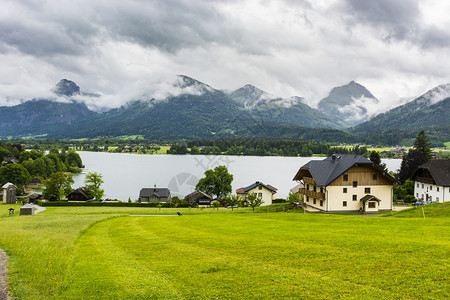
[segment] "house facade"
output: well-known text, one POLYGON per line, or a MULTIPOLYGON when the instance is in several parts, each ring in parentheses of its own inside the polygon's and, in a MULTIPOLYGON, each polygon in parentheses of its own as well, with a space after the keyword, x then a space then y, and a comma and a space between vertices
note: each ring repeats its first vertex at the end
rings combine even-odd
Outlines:
POLYGON ((316 209, 327 212, 352 211, 360 211, 369 212, 385 210, 392 210, 393 198, 393 193, 392 188, 397 181, 385 172, 377 165, 361 155, 334 155, 320 161, 310 161, 299 169, 293 180, 304 183, 304 188, 299 189, 299 193, 305 204, 316 209))
POLYGON ((256 181, 256 182, 249 186, 240 188, 236 190, 236 194, 242 198, 242 199, 246 197, 249 193, 254 193, 263 200, 262 206, 269 205, 271 205, 273 200, 275 199, 275 195, 277 191, 278 190, 274 187, 270 185, 266 185, 259 181, 256 181))
POLYGON ((153 187, 155 188, 142 188, 140 191, 139 198, 139 202, 143 203, 156 202, 171 202, 171 196, 170 192, 168 188, 159 188, 153 187))
POLYGON ((411 178, 414 182, 414 194, 415 198, 424 201, 446 202, 450 200, 450 160, 431 160, 419 166, 419 167, 411 178))
POLYGON ((192 207, 197 206, 195 205, 204 206, 210 206, 212 201, 212 197, 209 195, 201 191, 197 190, 185 196, 184 200, 192 207))

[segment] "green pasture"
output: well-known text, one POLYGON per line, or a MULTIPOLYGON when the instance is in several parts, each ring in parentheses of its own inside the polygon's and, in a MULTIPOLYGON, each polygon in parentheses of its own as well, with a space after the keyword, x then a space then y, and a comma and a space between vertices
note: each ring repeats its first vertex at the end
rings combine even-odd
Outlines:
POLYGON ((156 298, 179 299, 278 299, 282 298, 309 299, 351 298, 358 299, 449 299, 449 267, 450 250, 449 229, 450 206, 446 204, 424 206, 425 220, 421 208, 375 217, 311 213, 282 212, 278 213, 253 213, 248 209, 172 209, 109 207, 52 207, 34 216, 8 216, 7 210, 12 205, 0 205, 0 247, 10 255, 8 281, 13 295, 19 299, 151 299, 156 298), (130 214, 163 214, 160 216, 130 216, 130 214), (177 211, 183 212, 183 216, 163 216, 177 211))

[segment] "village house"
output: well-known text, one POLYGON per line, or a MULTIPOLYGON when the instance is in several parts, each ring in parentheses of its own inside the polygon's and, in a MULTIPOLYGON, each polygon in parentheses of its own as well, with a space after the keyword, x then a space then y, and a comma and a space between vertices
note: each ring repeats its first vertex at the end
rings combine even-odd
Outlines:
POLYGON ((263 203, 261 204, 264 205, 271 205, 273 200, 275 199, 275 195, 277 191, 278 190, 274 187, 270 185, 266 185, 259 181, 256 181, 255 183, 249 186, 240 188, 236 190, 236 194, 242 198, 243 199, 250 193, 255 193, 258 197, 262 198, 263 203))
POLYGON ((170 192, 168 188, 159 188, 153 187, 155 188, 142 188, 140 191, 139 198, 139 202, 143 203, 156 202, 171 202, 171 196, 170 192))
POLYGON ((299 189, 299 193, 303 198, 305 204, 316 209, 327 212, 350 211, 361 211, 368 212, 386 210, 392 210, 393 198, 392 188, 396 180, 374 163, 361 155, 333 155, 323 160, 310 161, 300 168, 293 180, 303 182, 304 188, 299 189))
POLYGON ((419 166, 419 167, 411 178, 414 182, 414 194, 416 198, 425 201, 445 202, 450 200, 450 160, 430 160, 419 166))
POLYGON ((82 187, 80 188, 79 188, 70 193, 67 197, 68 201, 76 202, 85 201, 93 201, 93 197, 89 195, 86 190, 82 187))
POLYGON ((209 195, 201 191, 197 190, 185 196, 184 200, 192 207, 197 206, 195 205, 204 206, 210 206, 212 201, 212 197, 209 195))

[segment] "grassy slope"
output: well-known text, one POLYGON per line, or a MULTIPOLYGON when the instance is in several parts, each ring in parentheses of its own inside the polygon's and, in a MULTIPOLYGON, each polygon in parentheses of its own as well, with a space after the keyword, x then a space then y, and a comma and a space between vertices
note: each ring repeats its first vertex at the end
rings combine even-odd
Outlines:
MULTIPOLYGON (((448 298, 449 217, 450 205, 425 206, 426 219, 422 218, 421 208, 380 218, 321 214, 245 214, 222 210, 228 213, 216 213, 212 210, 182 210, 186 215, 182 217, 136 217, 106 218, 133 213, 166 213, 171 210, 128 208, 66 208, 56 207, 33 217, 0 217, 0 246, 11 255, 10 274, 9 280, 16 296, 22 299, 51 298, 145 298, 156 297, 179 298, 278 298, 282 297, 311 298, 441 298, 448 298)), ((6 216, 7 206, 0 206, 0 216, 6 216)))

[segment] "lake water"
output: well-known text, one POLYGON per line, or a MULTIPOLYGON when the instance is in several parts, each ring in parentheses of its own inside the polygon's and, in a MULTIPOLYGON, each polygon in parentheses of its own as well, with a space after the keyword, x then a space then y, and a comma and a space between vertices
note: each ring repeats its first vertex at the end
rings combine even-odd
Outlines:
MULTIPOLYGON (((238 188, 248 186, 256 181, 260 181, 278 188, 277 198, 285 198, 289 192, 297 183, 292 180, 300 167, 311 160, 320 160, 324 157, 276 157, 242 156, 215 156, 193 155, 148 155, 113 153, 94 152, 80 152, 80 156, 86 168, 82 174, 74 175, 74 189, 84 185, 85 172, 99 172, 103 177, 104 183, 102 187, 105 191, 105 198, 118 199, 126 202, 130 198, 133 202, 137 199, 141 188, 148 187, 166 187, 170 189, 172 196, 178 196, 182 198, 193 191, 199 179, 203 177, 205 171, 220 165, 225 165, 234 177, 232 185, 234 191, 238 188)), ((401 159, 383 160, 390 170, 396 170, 400 167, 401 159)))

